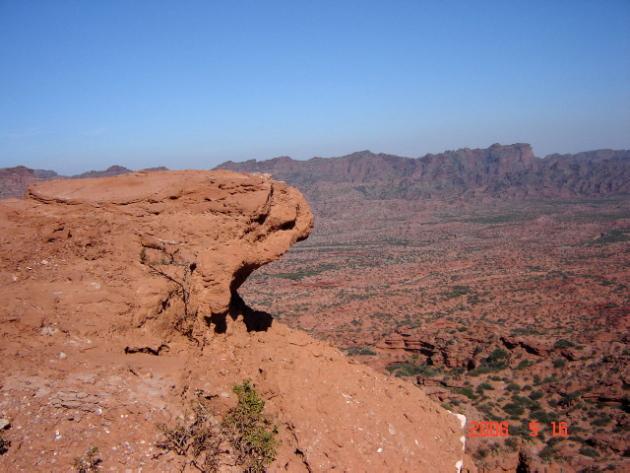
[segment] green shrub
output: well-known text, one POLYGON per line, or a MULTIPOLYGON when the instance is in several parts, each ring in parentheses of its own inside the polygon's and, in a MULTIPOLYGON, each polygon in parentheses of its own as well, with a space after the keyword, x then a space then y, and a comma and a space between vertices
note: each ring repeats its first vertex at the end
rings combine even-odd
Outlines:
POLYGON ((523 360, 516 366, 515 370, 522 370, 527 368, 535 364, 533 361, 529 360, 523 360))
POLYGON ((490 367, 497 370, 503 369, 507 367, 508 353, 504 350, 497 348, 484 360, 486 365, 490 367))
POLYGON ((532 410, 530 417, 538 421, 542 424, 549 424, 554 421, 556 420, 553 414, 547 412, 541 409, 535 409, 537 410, 532 410))
POLYGON ((600 417, 595 419, 591 422, 592 425, 597 426, 603 426, 608 424, 613 420, 608 416, 604 415, 600 417))
POLYGON ((530 440, 531 440, 530 434, 530 430, 524 425, 520 424, 515 424, 517 425, 510 425, 509 429, 510 435, 515 437, 517 436, 529 441, 530 440))
POLYGON ((439 372, 439 370, 431 366, 424 364, 418 364, 411 362, 395 362, 389 364, 386 368, 389 372, 394 374, 398 377, 407 377, 420 375, 426 377, 431 377, 436 376, 439 372))
POLYGON ((483 382, 477 386, 476 391, 479 393, 483 393, 484 390, 494 390, 494 388, 491 383, 483 382))
POLYGON ((562 358, 557 358, 553 360, 553 364, 554 368, 558 368, 556 369, 562 368, 565 366, 566 362, 566 360, 562 358))
POLYGON ((558 349, 569 348, 574 346, 574 343, 568 340, 564 339, 558 339, 554 345, 554 348, 558 349))
POLYGON ((503 406, 503 410, 507 413, 512 417, 514 418, 518 418, 524 413, 524 409, 523 406, 517 403, 512 402, 503 406))
MULTIPOLYGON (((574 405, 583 393, 583 390, 577 390, 575 391, 561 394, 561 398, 557 404, 561 406, 569 406, 574 405)), ((551 406, 551 401, 550 404, 551 406)))
POLYGON ((508 367, 509 359, 509 354, 504 350, 496 348, 490 355, 481 361, 480 365, 476 368, 470 371, 469 374, 473 376, 490 372, 499 371, 504 369, 508 367))
POLYGON ((488 456, 488 450, 484 448, 478 448, 473 454, 474 457, 481 460, 482 459, 488 456))
POLYGON ((520 392, 520 390, 521 388, 519 384, 515 383, 511 382, 513 383, 508 384, 507 389, 508 391, 513 392, 520 392))
POLYGON ((470 291, 470 287, 466 286, 455 285, 457 286, 453 286, 451 290, 442 294, 443 295, 445 299, 449 299, 459 297, 468 294, 470 291))
POLYGON ((456 392, 465 396, 472 400, 473 400, 477 399, 477 395, 474 394, 471 387, 463 387, 461 388, 456 388, 455 391, 456 392))
POLYGON ((556 454, 556 452, 553 446, 554 445, 546 445, 539 453, 539 457, 545 461, 545 462, 549 462, 555 458, 556 454))
POLYGON ((508 449, 512 451, 516 451, 517 450, 519 445, 519 441, 514 437, 510 437, 505 440, 505 445, 508 449))
POLYGON ((513 393, 512 398, 512 402, 530 409, 535 410, 539 409, 540 407, 538 402, 532 400, 528 397, 521 396, 513 393))
POLYGON ((542 398, 544 395, 544 393, 542 391, 538 390, 531 392, 528 397, 533 400, 537 400, 542 398))
POLYGON ((377 354, 371 347, 351 347, 346 350, 347 354, 351 356, 373 356, 377 354))
POLYGON ((579 453, 585 456, 592 457, 592 458, 599 457, 599 453, 594 449, 590 447, 584 446, 582 446, 579 451, 579 453))
POLYGON ((275 460, 278 442, 276 438, 277 430, 263 414, 265 403, 248 379, 241 384, 234 386, 233 390, 238 398, 237 406, 231 409, 225 417, 223 424, 230 434, 232 442, 238 454, 238 462, 243 465, 247 473, 262 473, 266 471, 266 467, 275 460))

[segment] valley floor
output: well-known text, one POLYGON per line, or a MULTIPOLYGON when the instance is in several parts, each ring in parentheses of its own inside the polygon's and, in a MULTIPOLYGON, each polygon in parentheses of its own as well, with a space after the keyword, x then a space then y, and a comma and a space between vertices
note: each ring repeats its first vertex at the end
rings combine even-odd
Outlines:
POLYGON ((482 472, 514 467, 521 452, 543 466, 586 471, 628 471, 628 446, 630 367, 630 197, 601 199, 437 202, 392 200, 318 201, 313 205, 316 217, 315 231, 308 241, 298 244, 282 259, 256 272, 240 291, 253 307, 272 313, 282 321, 335 344, 363 363, 414 381, 446 407, 465 412, 471 420, 509 422, 509 438, 469 439, 482 472), (567 422, 568 437, 552 436, 552 422, 567 422), (537 422, 541 433, 531 438, 530 422, 537 422))

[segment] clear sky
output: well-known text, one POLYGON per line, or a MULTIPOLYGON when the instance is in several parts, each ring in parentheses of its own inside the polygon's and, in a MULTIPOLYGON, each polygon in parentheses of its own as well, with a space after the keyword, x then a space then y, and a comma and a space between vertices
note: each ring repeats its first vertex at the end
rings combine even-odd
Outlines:
POLYGON ((173 168, 209 168, 225 160, 265 159, 280 155, 302 158, 339 155, 362 149, 412 156, 462 147, 485 147, 493 143, 530 142, 539 156, 554 152, 572 152, 605 147, 630 148, 630 0, 372 1, 238 1, 63 1, 0 0, 0 167, 19 164, 71 173, 119 164, 134 168, 163 165, 173 168))

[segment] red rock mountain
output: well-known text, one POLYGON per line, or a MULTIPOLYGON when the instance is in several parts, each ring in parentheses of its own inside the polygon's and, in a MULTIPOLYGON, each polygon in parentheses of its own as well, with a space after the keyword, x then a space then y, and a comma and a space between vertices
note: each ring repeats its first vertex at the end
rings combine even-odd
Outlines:
POLYGON ((596 196, 613 194, 630 193, 630 150, 601 150, 568 155, 551 155, 541 159, 534 156, 531 146, 527 144, 516 144, 505 146, 496 144, 486 149, 463 149, 428 155, 415 159, 363 151, 337 158, 313 158, 302 162, 285 157, 262 161, 252 160, 240 163, 226 162, 218 167, 245 172, 264 172, 297 186, 312 197, 323 187, 330 189, 329 184, 344 184, 344 190, 362 194, 368 198, 420 198, 478 194, 496 196, 596 196))
POLYGON ((93 170, 77 175, 71 177, 76 178, 85 178, 106 177, 110 177, 133 172, 131 170, 125 167, 117 165, 113 165, 104 170, 100 171, 93 170))
POLYGON ((31 169, 23 166, 18 166, 10 168, 4 168, 0 169, 0 198, 14 197, 23 195, 29 185, 39 180, 57 177, 57 175, 54 171, 38 170, 31 169))
MULTIPOLYGON (((361 151, 337 158, 313 158, 305 161, 295 160, 285 156, 263 161, 226 162, 216 167, 235 171, 268 173, 301 189, 312 199, 317 200, 319 193, 340 192, 366 198, 409 198, 451 197, 461 195, 485 195, 503 197, 540 197, 599 196, 630 193, 630 150, 600 150, 571 154, 554 154, 541 159, 534 156, 531 146, 527 144, 500 145, 496 144, 484 149, 463 149, 435 154, 428 154, 420 158, 410 158, 367 151, 361 151)), ((22 166, 0 169, 0 198, 22 196, 30 183, 40 179, 61 178, 53 171, 31 170, 22 166)), ((72 177, 77 178, 114 176, 131 172, 128 168, 116 165, 102 171, 89 171, 72 177)))

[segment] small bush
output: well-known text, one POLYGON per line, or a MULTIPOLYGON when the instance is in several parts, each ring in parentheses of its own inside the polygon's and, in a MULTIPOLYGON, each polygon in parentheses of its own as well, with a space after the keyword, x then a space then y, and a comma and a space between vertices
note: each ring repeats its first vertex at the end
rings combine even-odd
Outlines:
POLYGON ((99 456, 97 447, 92 447, 87 450, 83 456, 74 459, 73 466, 78 473, 87 473, 96 472, 100 470, 100 464, 103 462, 99 456))
POLYGON ((468 294, 470 291, 470 287, 466 286, 456 285, 457 286, 453 286, 451 290, 442 294, 445 299, 449 299, 459 297, 468 294))
POLYGON ((509 384, 508 383, 507 389, 508 391, 513 392, 520 392, 521 388, 519 384, 513 382, 509 384))
POLYGON ((485 363, 490 367, 498 370, 507 367, 508 353, 504 350, 500 349, 496 349, 485 359, 485 363))
POLYGON ((204 400, 197 399, 192 407, 192 422, 188 423, 181 421, 172 426, 161 424, 157 426, 165 438, 157 444, 161 449, 172 451, 178 455, 190 458, 190 464, 204 473, 216 472, 218 467, 218 456, 221 439, 220 433, 212 425, 210 412, 204 400))
POLYGON ((535 364, 533 361, 529 360, 523 360, 516 366, 515 370, 522 370, 527 368, 535 364))
POLYGON ((512 402, 514 403, 530 409, 535 410, 540 409, 540 406, 538 402, 532 400, 528 397, 522 396, 519 395, 514 393, 512 396, 512 402))
POLYGON ((477 397, 474 393, 470 387, 460 387, 462 388, 457 388, 454 390, 458 393, 463 395, 472 400, 478 399, 477 398, 477 397))
POLYGON ((541 450, 539 454, 540 458, 544 460, 545 462, 549 462, 555 458, 556 454, 556 452, 553 446, 554 445, 547 445, 541 450))
POLYGON ((574 343, 568 340, 564 339, 560 339, 555 342, 554 347, 555 348, 560 349, 569 348, 574 346, 574 343))
POLYGON ((519 444, 518 440, 514 437, 510 437, 505 440, 505 446, 511 451, 516 451, 518 448, 519 444))
POLYGON ((592 425, 597 426, 603 426, 608 424, 613 420, 608 416, 604 415, 602 416, 597 418, 592 421, 591 422, 592 425))
POLYGON ((0 434, 0 455, 1 455, 5 454, 8 450, 11 444, 11 442, 3 437, 1 431, 0 434))
POLYGON ((347 355, 354 356, 373 356, 377 354, 371 347, 351 347, 346 350, 347 355))
POLYGON ((233 390, 238 398, 237 406, 230 410, 224 420, 224 426, 230 434, 232 443, 237 451, 239 463, 245 466, 245 471, 249 473, 263 473, 270 464, 275 460, 278 442, 276 438, 277 430, 270 423, 263 413, 265 403, 248 379, 241 384, 234 386, 233 390))
POLYGON ((530 434, 530 430, 525 426, 521 424, 518 424, 514 425, 510 425, 509 429, 510 435, 510 436, 514 436, 514 438, 519 437, 528 441, 531 440, 530 434))
POLYGON ((438 374, 439 370, 431 366, 424 364, 417 364, 410 362, 394 362, 389 364, 386 368, 389 372, 394 374, 398 377, 404 377, 420 375, 426 377, 432 377, 438 374))
POLYGON ((484 448, 479 448, 478 450, 473 453, 473 456, 478 459, 482 459, 488 456, 488 450, 484 448))
POLYGON ((530 417, 538 421, 542 424, 549 424, 555 420, 555 416, 551 413, 546 412, 542 409, 536 409, 531 411, 530 417))
POLYGON ((592 457, 592 458, 599 457, 599 453, 594 449, 590 447, 584 446, 580 448, 579 453, 585 456, 592 457))
POLYGON ((494 388, 490 383, 484 382, 482 383, 481 383, 477 386, 476 391, 479 393, 483 393, 483 391, 488 390, 494 390, 494 388))
POLYGON ((475 376, 491 372, 498 371, 502 370, 508 367, 509 361, 509 354, 504 350, 496 348, 489 356, 482 360, 479 366, 469 372, 470 375, 475 376))
POLYGON ((509 403, 505 405, 504 404, 503 409, 504 411, 514 418, 518 418, 524 413, 524 409, 522 405, 515 403, 509 403))
POLYGON ((553 364, 554 368, 558 368, 556 369, 562 368, 565 366, 566 362, 567 361, 562 358, 557 358, 553 360, 553 364))

